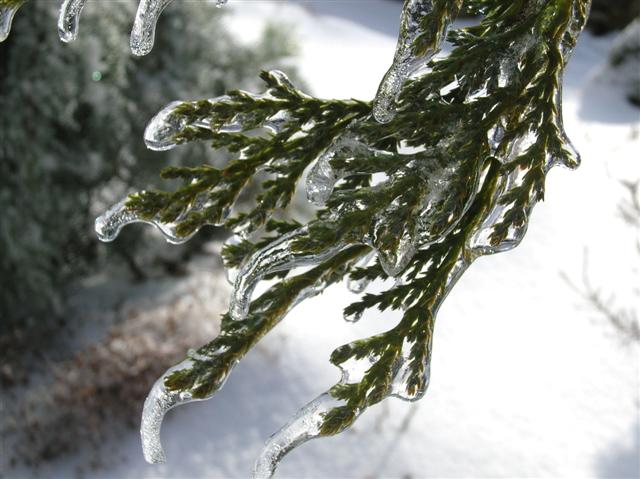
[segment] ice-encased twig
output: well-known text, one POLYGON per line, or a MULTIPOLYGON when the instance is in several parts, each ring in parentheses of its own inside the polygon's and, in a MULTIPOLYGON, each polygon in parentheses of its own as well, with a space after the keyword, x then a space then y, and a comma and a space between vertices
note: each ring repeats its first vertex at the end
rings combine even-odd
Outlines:
POLYGON ((248 312, 252 294, 258 282, 266 276, 273 273, 289 270, 294 268, 319 264, 340 252, 348 246, 347 244, 339 243, 319 253, 310 253, 305 251, 297 252, 293 246, 298 240, 307 236, 309 230, 305 226, 282 236, 265 247, 252 254, 240 267, 235 282, 230 304, 229 313, 234 320, 241 320, 245 318, 248 312))
POLYGON ((285 455, 297 447, 321 435, 321 428, 325 414, 332 409, 340 406, 341 402, 335 399, 328 393, 324 393, 309 403, 296 414, 293 419, 270 437, 255 464, 252 479, 269 479, 273 476, 278 465, 285 455))
POLYGON ((145 460, 152 464, 166 462, 166 457, 161 442, 160 436, 161 428, 164 417, 169 410, 179 405, 192 402, 191 394, 183 392, 169 391, 166 387, 164 383, 165 378, 172 373, 181 369, 189 368, 192 364, 190 360, 186 360, 181 363, 169 369, 155 382, 144 403, 140 430, 142 447, 145 460))
MULTIPOLYGON (((110 242, 116 239, 123 227, 130 224, 139 223, 149 224, 157 228, 164 236, 169 243, 176 244, 183 244, 193 237, 197 231, 187 236, 180 236, 176 231, 177 222, 164 222, 159 219, 150 219, 144 218, 138 213, 127 206, 128 199, 124 199, 110 208, 102 215, 95 220, 95 230, 100 240, 104 242, 110 242)), ((194 210, 199 208, 197 207, 191 209, 194 210)))
POLYGON ((401 89, 408 77, 420 67, 425 65, 440 49, 445 38, 448 27, 457 14, 462 4, 462 0, 406 0, 401 16, 400 29, 395 55, 391 66, 385 75, 378 89, 373 106, 373 116, 379 123, 386 123, 392 120, 394 116, 394 104, 401 89))
POLYGON ((244 354, 265 334, 284 318, 290 310, 302 301, 321 293, 336 280, 335 268, 343 266, 344 262, 356 258, 365 251, 361 248, 356 247, 351 251, 345 251, 344 256, 336 261, 336 265, 324 264, 301 277, 291 278, 296 292, 286 297, 286 306, 279 304, 274 316, 270 300, 263 301, 269 292, 252 303, 250 314, 253 322, 251 326, 225 329, 225 323, 223 319, 223 330, 217 338, 197 352, 188 353, 189 359, 169 369, 156 381, 145 402, 141 427, 141 436, 144 454, 148 462, 164 462, 165 456, 160 440, 160 430, 165 413, 174 407, 194 401, 208 399, 223 387, 233 368, 244 354), (214 384, 207 384, 207 395, 195 397, 188 392, 183 393, 169 390, 166 385, 169 378, 175 373, 192 368, 197 362, 208 362, 212 364, 225 364, 221 374, 217 375, 214 384), (249 339, 250 345, 238 340, 240 335, 249 339), (313 279, 309 282, 309 275, 313 279), (231 341, 235 337, 236 341, 231 341))

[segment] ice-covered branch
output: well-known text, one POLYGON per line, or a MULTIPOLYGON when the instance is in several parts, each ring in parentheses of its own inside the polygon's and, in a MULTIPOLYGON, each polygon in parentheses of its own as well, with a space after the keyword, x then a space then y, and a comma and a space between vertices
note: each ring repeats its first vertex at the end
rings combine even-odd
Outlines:
MULTIPOLYGON (((484 16, 477 25, 451 31, 448 37, 454 48, 446 58, 434 58, 450 22, 461 7, 461 1, 406 1, 396 58, 374 102, 320 100, 300 92, 279 71, 262 74, 268 88, 262 95, 236 91, 212 100, 170 104, 152 121, 145 136, 148 146, 159 151, 192 141, 206 141, 237 156, 224 167, 171 168, 163 176, 184 180, 184 185, 171 192, 155 190, 134 194, 100 223, 109 240, 125 222, 143 221, 156 225, 171 239, 186 239, 205 224, 221 224, 235 231, 236 239, 224 247, 225 262, 236 271, 231 309, 223 321, 222 334, 160 380, 160 400, 150 400, 146 438, 156 438, 162 414, 178 402, 209 397, 220 387, 235 363, 301 300, 346 277, 359 283, 360 299, 345 309, 345 319, 358 320, 371 308, 403 310, 402 319, 388 331, 335 349, 330 361, 342 370, 342 380, 299 412, 294 419, 270 440, 255 469, 255 477, 270 477, 285 453, 313 438, 338 433, 351 425, 367 408, 391 396, 413 401, 424 395, 430 379, 432 338, 437 311, 458 279, 477 257, 512 249, 523 239, 534 206, 543 199, 546 173, 555 165, 578 166, 579 158, 563 129, 561 100, 562 73, 586 19, 588 0, 517 1, 479 0, 467 4, 484 16), (315 218, 307 223, 274 220, 286 210, 307 169, 306 194, 319 209, 315 218), (234 211, 235 201, 260 170, 267 175, 250 211, 234 211), (395 285, 378 294, 366 293, 366 282, 395 276, 395 285), (256 300, 251 298, 257 282, 277 275, 281 279, 256 300), (313 269, 296 275, 299 265, 313 269)), ((146 444, 150 458, 162 457, 156 444, 146 444)))

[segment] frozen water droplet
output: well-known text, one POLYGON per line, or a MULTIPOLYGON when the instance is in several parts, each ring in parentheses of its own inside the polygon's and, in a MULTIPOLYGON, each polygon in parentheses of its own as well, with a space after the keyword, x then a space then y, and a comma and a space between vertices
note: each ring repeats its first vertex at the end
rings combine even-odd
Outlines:
POLYGON ((403 272, 417 251, 415 241, 416 240, 408 235, 403 235, 399 243, 398 248, 393 251, 380 250, 376 248, 377 257, 383 269, 388 276, 394 277, 403 272))
POLYGON ((128 210, 126 206, 126 200, 124 200, 113 206, 102 215, 97 218, 95 222, 95 230, 100 240, 104 242, 109 242, 114 241, 120 232, 123 226, 138 219, 135 214, 128 210))
POLYGON ((281 111, 270 117, 264 122, 263 127, 273 134, 276 135, 288 124, 291 119, 291 117, 289 113, 285 111, 281 111))
POLYGON ((340 243, 319 253, 310 254, 305 252, 298 252, 294 250, 293 245, 297 240, 306 236, 308 230, 305 226, 280 237, 264 248, 251 255, 241 266, 234 284, 234 288, 230 302, 229 315, 233 320, 242 320, 247 316, 253 292, 257 284, 261 279, 270 274, 299 267, 315 265, 333 256, 342 250, 346 245, 340 243))
POLYGON ((60 39, 64 42, 69 42, 77 39, 79 19, 86 0, 64 0, 60 10, 58 22, 58 31, 60 39))
POLYGON ((412 362, 411 353, 414 344, 405 341, 403 345, 402 355, 395 366, 395 371, 390 390, 389 395, 403 400, 413 402, 419 400, 425 395, 429 385, 430 379, 431 351, 431 347, 429 343, 422 362, 423 372, 417 377, 414 369, 416 365, 412 362))
POLYGON ((145 143, 148 148, 155 151, 165 151, 173 148, 178 145, 173 138, 183 130, 187 124, 186 119, 176 113, 176 109, 183 102, 175 101, 164 107, 159 113, 154 116, 145 129, 144 138, 145 143))
POLYGON ((137 56, 143 56, 149 53, 153 47, 154 42, 156 25, 159 17, 162 12, 173 0, 141 0, 139 4, 131 34, 130 45, 133 54, 137 56))
POLYGON ((320 156, 315 164, 309 172, 306 182, 306 186, 307 198, 309 202, 317 206, 324 206, 331 194, 333 190, 337 177, 333 169, 330 164, 330 160, 335 156, 335 150, 331 147, 320 156))
POLYGON ((17 11, 23 3, 20 2, 7 5, 0 5, 0 42, 4 41, 8 36, 10 32, 13 19, 17 11))
MULTIPOLYGON (((352 280, 349 276, 347 279, 347 287, 352 293, 359 294, 365 291, 371 282, 371 280, 364 278, 357 280, 352 280)), ((358 260, 354 265, 355 268, 365 268, 371 265, 375 260, 376 256, 374 251, 372 251, 367 254, 358 260)))
MULTIPOLYGON (((130 42, 132 53, 137 56, 143 56, 149 53, 153 47, 155 36, 155 32, 158 19, 162 12, 173 0, 141 0, 139 5, 131 34, 131 38, 130 42)), ((216 0, 216 6, 221 7, 228 2, 226 0, 216 0)))
POLYGON ((363 312, 360 311, 356 313, 349 315, 345 313, 343 317, 346 322, 355 323, 361 320, 363 316, 363 312))
POLYGON ((327 393, 324 393, 301 409, 290 422, 273 435, 267 442, 255 465, 253 473, 253 479, 268 479, 272 478, 279 463, 283 457, 297 447, 320 435, 324 415, 332 409, 342 404, 327 393))

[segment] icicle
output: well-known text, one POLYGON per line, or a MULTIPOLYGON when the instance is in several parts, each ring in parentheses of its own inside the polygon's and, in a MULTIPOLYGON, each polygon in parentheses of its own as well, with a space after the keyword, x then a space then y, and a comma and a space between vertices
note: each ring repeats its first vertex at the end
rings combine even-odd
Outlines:
MULTIPOLYGON (((162 12, 173 0, 141 0, 136 15, 130 41, 132 53, 137 56, 142 56, 146 55, 152 50, 154 42, 156 25, 159 18, 162 12)), ((216 7, 221 7, 228 2, 226 0, 216 0, 216 7)))
POLYGON ((373 106, 373 116, 379 123, 387 123, 393 119, 396 99, 408 77, 432 58, 440 49, 446 35, 449 24, 461 6, 462 0, 455 0, 445 7, 441 7, 441 11, 434 12, 433 0, 406 0, 401 19, 400 32, 393 62, 380 84, 373 106), (426 43, 417 54, 418 42, 426 43))
POLYGON ((22 4, 22 2, 16 2, 2 5, 0 3, 0 42, 3 42, 8 36, 10 32, 13 19, 16 13, 22 4))
POLYGON ((255 465, 253 473, 253 479, 269 479, 273 476, 278 465, 284 456, 295 448, 319 436, 321 431, 324 415, 332 409, 342 404, 327 393, 324 393, 309 403, 298 412, 290 422, 273 435, 267 442, 255 465))
POLYGON ((308 174, 306 181, 306 186, 307 198, 309 202, 317 206, 324 206, 331 194, 338 178, 329 161, 336 155, 336 151, 333 145, 322 153, 308 174))
MULTIPOLYGON (((233 285, 237 279, 239 268, 225 267, 226 278, 229 284, 233 285)), ((225 241, 223 245, 223 250, 225 246, 235 246, 241 243, 243 239, 240 235, 234 234, 225 241)))
MULTIPOLYGON (((562 141, 562 152, 556 152, 547 162, 547 170, 559 164, 569 169, 575 169, 579 167, 581 162, 581 158, 579 153, 572 143, 566 132, 564 125, 563 118, 562 89, 562 82, 560 82, 554 99, 556 115, 556 125, 562 141)), ((570 55, 571 51, 570 49, 566 55, 570 55)))
MULTIPOLYGON (((113 206, 102 215, 97 218, 95 222, 95 230, 100 240, 104 242, 110 242, 115 240, 124 226, 135 223, 145 223, 155 226, 165 237, 168 242, 174 244, 181 244, 187 242, 196 232, 184 237, 177 235, 176 230, 176 223, 165 223, 159 220, 151 219, 143 219, 135 212, 125 205, 129 200, 125 199, 113 206)), ((197 207, 192 208, 197 210, 197 207)))
MULTIPOLYGON (((347 279, 347 287, 351 292, 356 294, 360 294, 365 291, 371 282, 371 280, 367 278, 363 278, 358 280, 352 280, 349 276, 347 279)), ((376 257, 375 253, 376 252, 372 251, 367 254, 358 260, 353 266, 360 269, 366 268, 371 265, 374 261, 376 257)))
POLYGON ((166 457, 161 443, 160 436, 161 427, 164 417, 169 410, 179 405, 194 401, 189 393, 181 393, 167 390, 164 382, 166 377, 175 371, 190 368, 193 364, 191 360, 186 360, 181 363, 167 370, 154 384, 144 403, 140 432, 144 457, 146 461, 152 464, 166 462, 166 457))
POLYGON ((132 53, 137 56, 143 56, 149 53, 153 47, 154 42, 156 25, 159 17, 162 12, 173 0, 141 0, 136 15, 130 41, 132 53))
MULTIPOLYGON (((145 401, 143 410, 141 426, 141 439, 145 459, 150 463, 158 463, 165 462, 165 455, 161 444, 160 435, 161 426, 166 412, 175 407, 192 402, 210 399, 213 395, 223 387, 237 361, 230 366, 225 374, 211 390, 210 394, 206 398, 194 399, 187 393, 180 393, 167 390, 165 383, 165 379, 170 376, 173 372, 192 368, 195 361, 214 361, 215 357, 224 354, 229 350, 229 346, 222 346, 216 350, 205 355, 193 349, 188 350, 187 355, 188 359, 169 369, 156 381, 145 401)), ((304 300, 321 293, 330 284, 325 280, 321 280, 300 291, 290 304, 286 311, 283 311, 280 320, 286 316, 288 312, 304 300)), ((330 396, 327 400, 325 410, 331 409, 336 402, 330 396)), ((256 476, 260 477, 270 477, 268 476, 256 476)))
POLYGON ((58 31, 60 39, 64 42, 69 42, 74 40, 77 38, 79 21, 80 15, 85 4, 86 0, 65 0, 60 10, 58 22, 58 31))
POLYGON ((296 252, 293 247, 296 241, 307 236, 307 227, 302 227, 279 238, 264 248, 251 255, 241 266, 234 285, 229 311, 231 318, 235 320, 243 320, 248 313, 252 294, 258 282, 266 276, 270 274, 299 267, 315 265, 330 258, 345 248, 346 244, 337 244, 319 253, 296 252))

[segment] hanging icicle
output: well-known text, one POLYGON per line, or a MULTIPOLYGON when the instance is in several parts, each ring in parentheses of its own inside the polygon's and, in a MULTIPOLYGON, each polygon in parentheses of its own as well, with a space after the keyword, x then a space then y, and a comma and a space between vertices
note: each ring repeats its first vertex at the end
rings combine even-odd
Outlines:
MULTIPOLYGON (((134 55, 139 56, 147 55, 153 48, 156 24, 161 13, 173 0, 140 0, 133 27, 130 40, 131 50, 134 55)), ((60 40, 64 42, 71 42, 77 38, 81 14, 87 0, 63 0, 58 19, 58 29, 60 40)), ((17 11, 27 0, 0 0, 0 42, 4 41, 9 35, 13 18, 17 11)), ((228 0, 216 0, 215 5, 219 8, 226 4, 228 0)))

